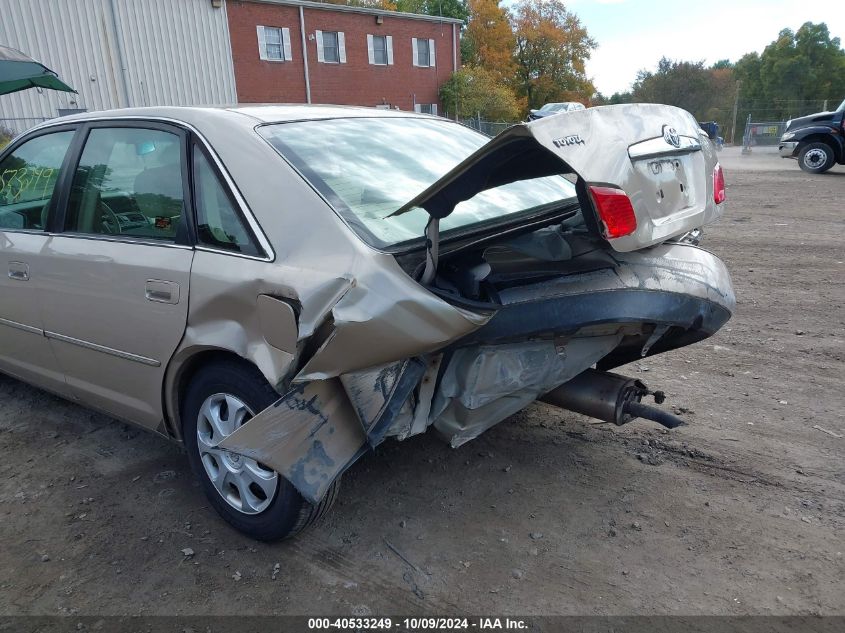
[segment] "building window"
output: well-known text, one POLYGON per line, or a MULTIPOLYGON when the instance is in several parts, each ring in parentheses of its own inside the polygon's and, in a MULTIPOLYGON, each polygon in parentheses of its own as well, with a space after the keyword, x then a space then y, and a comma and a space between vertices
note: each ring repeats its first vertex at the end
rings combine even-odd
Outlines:
POLYGON ((412 55, 413 65, 420 67, 435 67, 435 43, 433 39, 428 39, 412 38, 412 55))
POLYGON ((367 35, 368 43, 368 51, 369 63, 375 65, 393 65, 393 59, 392 36, 367 35))
POLYGON ((373 46, 373 63, 379 65, 387 65, 387 57, 386 36, 372 36, 373 46))
POLYGON ((260 59, 270 61, 291 61, 292 57, 290 35, 289 28, 262 26, 258 25, 257 29, 260 59))
POLYGON ((438 111, 438 108, 437 104, 415 104, 414 107, 415 112, 433 115, 437 115, 438 111))
POLYGON ((345 38, 343 32, 318 31, 316 33, 317 56, 318 62, 325 63, 346 63, 345 38))

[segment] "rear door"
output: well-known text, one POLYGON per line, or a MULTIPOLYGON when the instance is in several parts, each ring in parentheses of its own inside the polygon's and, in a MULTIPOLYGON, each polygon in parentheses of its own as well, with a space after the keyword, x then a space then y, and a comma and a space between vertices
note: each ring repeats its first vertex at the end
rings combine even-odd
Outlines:
POLYGON ((44 273, 42 313, 45 333, 75 395, 88 405, 151 428, 157 428, 162 419, 162 387, 165 369, 184 332, 187 318, 190 270, 193 256, 187 210, 190 204, 186 159, 186 133, 179 128, 155 123, 109 123, 87 124, 81 152, 70 177, 55 231, 45 247, 51 261, 44 273))
POLYGON ((57 184, 76 132, 75 126, 63 126, 45 130, 15 145, 0 162, 0 370, 63 395, 68 395, 63 375, 44 335, 39 300, 44 288, 45 248, 49 239, 46 228, 50 210, 55 206, 57 184))

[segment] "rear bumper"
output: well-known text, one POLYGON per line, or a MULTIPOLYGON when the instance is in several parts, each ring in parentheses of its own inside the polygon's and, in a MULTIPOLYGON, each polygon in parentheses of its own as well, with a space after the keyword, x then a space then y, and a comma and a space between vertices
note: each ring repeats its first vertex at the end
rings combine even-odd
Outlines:
POLYGON ((492 343, 547 334, 561 335, 596 325, 611 323, 649 323, 677 327, 700 333, 696 341, 716 333, 730 318, 733 313, 724 305, 702 298, 669 291, 636 289, 621 289, 563 296, 504 308, 483 328, 458 342, 456 346, 479 343, 492 343))
POLYGON ((799 142, 789 141, 791 142, 781 142, 779 146, 779 152, 781 157, 786 158, 796 158, 796 152, 799 142))
POLYGON ((502 293, 503 307, 485 326, 457 342, 455 346, 482 343, 490 343, 548 335, 565 335, 587 327, 604 324, 644 323, 674 328, 674 335, 652 346, 650 353, 657 353, 692 343, 712 335, 728 321, 735 308, 735 298, 730 277, 724 263, 711 253, 691 245, 665 244, 648 250, 628 253, 613 253, 617 267, 560 278, 539 284, 510 289, 502 293))

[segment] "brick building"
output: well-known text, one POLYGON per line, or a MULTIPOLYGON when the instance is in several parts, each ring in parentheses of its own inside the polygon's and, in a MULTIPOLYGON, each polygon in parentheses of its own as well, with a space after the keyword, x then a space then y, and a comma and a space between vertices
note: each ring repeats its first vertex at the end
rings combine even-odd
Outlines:
POLYGON ((39 60, 53 70, 79 93, 35 89, 0 96, 0 126, 19 133, 42 121, 71 112, 141 106, 172 105, 225 105, 248 102, 326 103, 392 107, 442 113, 438 103, 439 88, 459 65, 460 20, 298 0, 24 0, 0 0, 0 41, 39 60))
POLYGON ((435 113, 441 112, 438 95, 440 87, 459 66, 460 20, 298 0, 230 0, 226 3, 237 97, 240 103, 256 102, 322 103, 393 107, 435 113))

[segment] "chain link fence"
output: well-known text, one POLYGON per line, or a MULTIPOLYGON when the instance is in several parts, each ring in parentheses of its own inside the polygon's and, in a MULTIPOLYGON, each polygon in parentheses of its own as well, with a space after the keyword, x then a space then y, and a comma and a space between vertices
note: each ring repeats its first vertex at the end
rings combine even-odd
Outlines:
POLYGON ((469 119, 458 120, 463 124, 484 134, 490 137, 494 137, 512 125, 512 122, 498 122, 488 121, 473 118, 469 119))
POLYGON ((778 99, 768 100, 739 98, 735 114, 733 107, 716 108, 708 111, 708 118, 717 121, 726 142, 739 145, 750 139, 753 144, 776 144, 788 120, 824 111, 835 110, 842 101, 843 95, 837 98, 806 100, 778 99), (771 131, 776 126, 778 131, 771 131), (776 136, 775 141, 770 140, 776 136))
MULTIPOLYGON (((707 111, 708 116, 700 121, 713 121, 719 126, 714 136, 722 137, 725 142, 743 146, 766 145, 776 145, 784 132, 787 120, 824 111, 836 109, 842 101, 841 97, 837 99, 795 100, 784 99, 762 100, 738 99, 734 121, 734 107, 716 108, 707 111)), ((495 136, 517 121, 490 121, 476 117, 455 119, 462 123, 491 137, 495 136)), ((446 118, 456 118, 447 113, 446 118)))
POLYGON ((509 127, 518 122, 516 121, 491 121, 485 120, 479 117, 463 118, 457 118, 453 115, 446 113, 442 116, 456 121, 464 125, 480 132, 490 137, 494 137, 509 127))
POLYGON ((743 153, 748 153, 753 146, 774 146, 779 144, 779 141, 786 129, 786 121, 752 121, 749 114, 744 128, 743 143, 743 153))

